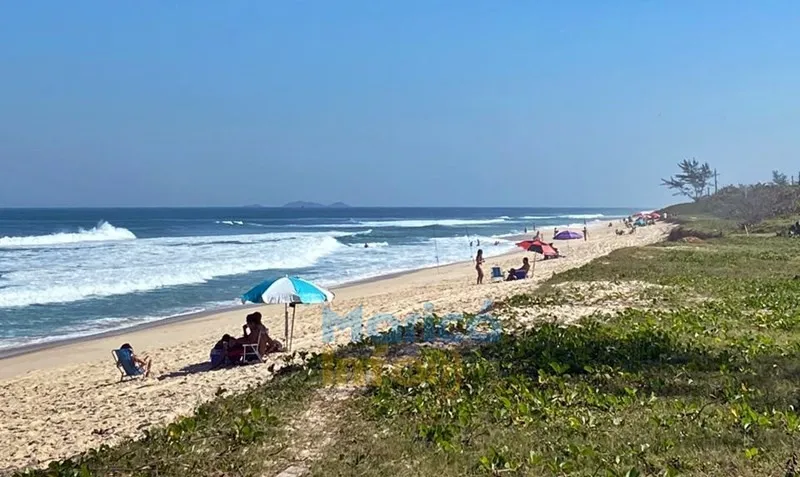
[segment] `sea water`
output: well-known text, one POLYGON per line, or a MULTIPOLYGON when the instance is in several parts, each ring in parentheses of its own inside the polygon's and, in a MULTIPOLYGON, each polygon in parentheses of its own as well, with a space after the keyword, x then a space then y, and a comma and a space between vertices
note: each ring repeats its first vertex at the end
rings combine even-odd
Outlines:
POLYGON ((245 208, 163 209, 0 209, 0 349, 89 335, 188 313, 226 308, 240 303, 238 297, 256 283, 273 276, 298 275, 327 287, 377 276, 472 259, 479 243, 488 258, 512 250, 516 246, 507 237, 538 227, 548 232, 555 226, 582 227, 584 222, 606 221, 632 214, 632 209, 465 208, 300 208, 245 208))

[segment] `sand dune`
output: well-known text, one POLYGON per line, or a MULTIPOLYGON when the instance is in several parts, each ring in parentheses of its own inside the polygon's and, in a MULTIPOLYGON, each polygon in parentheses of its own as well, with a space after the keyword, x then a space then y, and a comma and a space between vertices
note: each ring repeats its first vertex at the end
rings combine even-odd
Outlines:
MULTIPOLYGON (((0 469, 42 464, 53 459, 66 457, 103 444, 112 444, 126 438, 138 436, 143 429, 191 412, 199 403, 213 398, 220 385, 232 392, 271 379, 266 364, 205 372, 202 365, 207 361, 209 350, 223 333, 239 334, 246 312, 237 310, 132 332, 108 338, 93 339, 0 360, 0 469), (118 384, 119 375, 112 362, 110 351, 124 342, 132 343, 138 353, 150 355, 154 360, 153 378, 118 384)), ((497 300, 529 288, 558 272, 579 266, 619 248, 648 244, 661 240, 669 230, 668 224, 642 228, 632 235, 615 236, 610 228, 600 227, 590 230, 590 240, 565 242, 559 246, 567 258, 536 263, 534 279, 514 282, 489 283, 489 268, 496 264, 505 269, 519 265, 525 253, 519 252, 488 259, 486 265, 487 283, 476 287, 474 266, 469 262, 445 266, 337 289, 333 310, 342 315, 362 305, 364 317, 384 312, 399 315, 422 311, 423 302, 432 303, 436 312, 477 311, 486 299, 497 300)), ((302 306, 297 308, 294 350, 318 350, 322 347, 321 306, 302 306)), ((283 306, 265 306, 260 309, 273 336, 283 336, 283 306)), ((342 334, 337 340, 347 340, 342 334)))

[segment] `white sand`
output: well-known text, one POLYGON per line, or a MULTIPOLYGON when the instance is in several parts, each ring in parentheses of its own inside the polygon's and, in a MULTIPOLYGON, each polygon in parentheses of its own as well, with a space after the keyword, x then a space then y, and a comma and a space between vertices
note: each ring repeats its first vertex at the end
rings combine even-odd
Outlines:
MULTIPOLYGON (((213 397, 220 385, 233 392, 270 379, 267 364, 185 374, 181 370, 207 361, 209 350, 224 333, 239 335, 246 311, 238 310, 136 331, 112 337, 92 339, 0 360, 0 470, 41 464, 57 458, 64 458, 103 444, 113 444, 123 439, 140 435, 142 430, 192 412, 197 405, 213 397), (138 353, 153 357, 153 376, 146 380, 118 383, 119 374, 109 352, 124 342, 130 342, 138 353)), ((531 253, 517 252, 487 260, 484 269, 486 276, 484 285, 476 286, 474 265, 469 262, 450 265, 337 289, 333 310, 342 315, 362 305, 365 318, 384 312, 402 316, 412 312, 421 312, 423 303, 430 302, 437 313, 478 311, 485 299, 496 300, 529 289, 558 272, 579 266, 619 248, 654 243, 664 238, 671 226, 660 224, 640 229, 633 235, 616 236, 608 227, 591 228, 589 241, 578 240, 557 244, 566 258, 535 263, 535 278, 521 281, 490 283, 490 267, 497 264, 505 270, 520 265, 523 256, 533 257, 531 253)), ((319 350, 322 346, 320 306, 298 306, 293 350, 319 350)), ((265 323, 276 338, 283 335, 283 305, 260 307, 265 323)))

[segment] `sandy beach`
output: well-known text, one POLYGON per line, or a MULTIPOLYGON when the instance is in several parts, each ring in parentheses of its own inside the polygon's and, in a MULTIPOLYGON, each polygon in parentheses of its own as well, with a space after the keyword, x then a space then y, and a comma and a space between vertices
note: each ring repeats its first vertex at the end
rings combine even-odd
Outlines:
MULTIPOLYGON (((53 459, 62 458, 105 444, 111 445, 123 439, 138 436, 145 428, 165 423, 190 412, 199 404, 213 397, 220 387, 232 392, 269 380, 268 364, 209 371, 204 367, 211 347, 225 333, 240 334, 246 311, 234 310, 51 347, 0 360, 0 470, 43 464, 53 459), (131 343, 138 353, 150 356, 154 364, 150 379, 120 383, 110 351, 125 342, 131 343)), ((521 251, 487 259, 484 269, 487 278, 482 286, 476 286, 474 264, 465 262, 417 271, 335 289, 337 295, 331 309, 342 316, 361 305, 365 317, 380 313, 390 313, 400 316, 422 311, 423 303, 431 303, 437 313, 478 311, 485 299, 497 300, 532 287, 556 273, 579 266, 619 248, 649 244, 662 240, 670 228, 666 223, 637 229, 636 234, 616 236, 612 227, 600 226, 590 229, 588 241, 576 240, 557 244, 566 258, 535 263, 534 278, 512 282, 490 283, 490 268, 496 264, 505 270, 520 265, 522 257, 534 255, 521 251)), ((320 350, 322 346, 321 306, 298 306, 293 350, 320 350)), ((273 337, 283 336, 283 305, 258 307, 273 337)), ((336 336, 340 342, 348 336, 336 336)))

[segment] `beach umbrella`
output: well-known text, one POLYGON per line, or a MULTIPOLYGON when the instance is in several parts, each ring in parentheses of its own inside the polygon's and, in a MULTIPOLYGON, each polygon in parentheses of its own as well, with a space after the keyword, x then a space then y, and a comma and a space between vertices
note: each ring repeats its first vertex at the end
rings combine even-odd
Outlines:
POLYGON ((328 302, 332 301, 335 295, 330 291, 301 278, 287 276, 268 280, 260 283, 241 296, 242 303, 285 304, 285 342, 287 351, 291 351, 291 342, 295 319, 295 304, 312 304, 328 302), (289 317, 288 310, 291 305, 292 310, 291 330, 289 326, 289 317))
POLYGON ((538 240, 526 240, 518 243, 516 245, 524 250, 533 252, 542 253, 542 242, 538 240))
POLYGON ((560 240, 569 240, 582 239, 583 235, 579 232, 564 230, 555 235, 553 239, 560 240))
POLYGON ((545 243, 538 239, 533 240, 528 240, 517 243, 516 245, 524 249, 524 250, 541 254, 545 256, 556 256, 557 252, 553 249, 552 245, 545 243))

